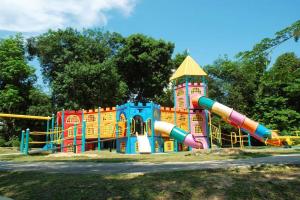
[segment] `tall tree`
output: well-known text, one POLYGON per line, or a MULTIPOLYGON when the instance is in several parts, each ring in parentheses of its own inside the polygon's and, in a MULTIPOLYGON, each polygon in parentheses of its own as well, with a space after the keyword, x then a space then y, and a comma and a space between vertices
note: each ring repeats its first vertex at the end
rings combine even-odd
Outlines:
POLYGON ((27 46, 30 57, 38 56, 45 79, 51 83, 56 78, 58 74, 64 71, 65 66, 73 62, 95 64, 102 63, 106 59, 117 53, 118 49, 121 47, 124 40, 119 34, 115 33, 104 32, 99 29, 86 29, 81 32, 71 28, 68 28, 64 30, 59 29, 58 31, 51 30, 39 36, 30 38, 29 37, 27 46))
POLYGON ((116 57, 116 60, 119 71, 127 84, 130 92, 130 96, 136 95, 136 100, 141 100, 142 98, 153 99, 155 95, 160 95, 163 93, 163 89, 168 85, 170 76, 174 67, 172 64, 172 60, 171 58, 174 48, 174 44, 167 42, 163 40, 156 40, 153 38, 140 34, 135 34, 128 37, 125 42, 124 46, 120 50, 116 57))
MULTIPOLYGON (((163 90, 162 94, 155 94, 153 100, 157 103, 163 106, 172 107, 173 107, 174 103, 174 99, 172 85, 170 82, 163 90)), ((188 55, 188 53, 186 50, 181 53, 177 53, 171 61, 172 71, 173 74, 175 71, 180 65, 188 55)))
POLYGON ((53 111, 64 107, 69 109, 90 108, 99 106, 112 105, 117 102, 120 102, 121 96, 127 88, 125 83, 121 81, 112 58, 123 45, 124 39, 120 34, 105 32, 99 29, 88 29, 81 32, 71 28, 54 31, 51 30, 46 33, 39 36, 28 39, 28 50, 31 57, 37 56, 40 62, 45 80, 49 81, 52 94, 53 111))
POLYGON ((122 102, 127 91, 127 85, 121 80, 114 62, 110 60, 107 60, 102 63, 98 64, 80 63, 76 62, 66 65, 63 73, 58 73, 57 77, 53 83, 53 96, 57 104, 57 108, 60 109, 64 108, 69 109, 78 109, 82 108, 87 109, 96 108, 99 106, 110 106, 115 105, 122 102))
POLYGON ((300 97, 300 59, 293 53, 285 53, 278 57, 276 61, 270 70, 266 72, 262 79, 257 95, 256 109, 256 113, 255 117, 258 119, 259 118, 270 127, 274 129, 278 129, 284 132, 288 133, 292 130, 296 130, 300 128, 300 105, 299 101, 300 97))
MULTIPOLYGON (((49 97, 35 87, 34 84, 36 80, 35 72, 34 68, 28 65, 27 60, 25 56, 25 49, 24 42, 23 38, 19 35, 6 39, 0 40, 0 112, 8 113, 27 114, 31 114, 48 115, 50 110, 48 109, 50 104, 49 97), (37 112, 38 109, 41 112, 37 112)), ((2 134, 6 140, 10 138, 13 134, 16 134, 16 130, 20 127, 30 128, 26 121, 22 120, 6 119, 4 121, 7 127, 2 134)))
POLYGON ((36 79, 34 73, 34 69, 27 64, 25 57, 25 51, 23 39, 20 35, 16 35, 18 36, 2 40, 0 40, 0 112, 6 112, 10 113, 17 112, 26 112, 22 108, 27 105, 26 97, 28 93, 36 79))

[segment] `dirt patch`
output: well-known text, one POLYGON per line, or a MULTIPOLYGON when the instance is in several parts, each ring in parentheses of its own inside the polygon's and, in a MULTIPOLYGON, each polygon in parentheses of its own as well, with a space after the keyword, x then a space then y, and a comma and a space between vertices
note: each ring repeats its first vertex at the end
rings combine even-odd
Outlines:
POLYGON ((213 150, 207 149, 194 150, 190 153, 186 154, 187 156, 192 155, 201 155, 205 154, 216 155, 237 155, 245 153, 246 152, 240 149, 228 148, 226 149, 211 149, 213 150))
POLYGON ((67 153, 65 152, 61 153, 50 154, 45 157, 53 157, 57 158, 64 157, 84 157, 93 158, 97 158, 100 156, 97 154, 78 154, 70 152, 67 153))

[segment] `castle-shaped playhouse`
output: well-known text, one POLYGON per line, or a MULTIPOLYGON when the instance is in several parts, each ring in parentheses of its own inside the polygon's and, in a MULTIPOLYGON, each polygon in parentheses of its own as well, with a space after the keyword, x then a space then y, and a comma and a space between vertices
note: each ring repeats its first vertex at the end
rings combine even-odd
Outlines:
POLYGON ((95 110, 63 111, 57 113, 57 125, 61 127, 62 133, 59 137, 59 141, 55 145, 64 152, 83 152, 87 150, 101 149, 105 147, 108 148, 116 148, 117 152, 129 154, 146 152, 148 153, 177 151, 188 150, 188 147, 167 135, 154 130, 154 122, 158 120, 171 123, 193 135, 195 139, 203 144, 203 148, 209 148, 208 129, 208 111, 193 106, 192 99, 195 96, 207 96, 207 85, 206 74, 200 66, 188 55, 183 62, 171 77, 172 87, 174 94, 174 107, 164 107, 152 102, 145 103, 137 102, 130 102, 110 108, 99 108, 95 110))

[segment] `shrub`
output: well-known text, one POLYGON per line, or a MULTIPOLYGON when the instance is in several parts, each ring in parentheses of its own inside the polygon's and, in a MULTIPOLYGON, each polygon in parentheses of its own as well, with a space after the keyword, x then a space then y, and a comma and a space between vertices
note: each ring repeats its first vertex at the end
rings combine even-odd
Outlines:
POLYGON ((5 146, 6 140, 2 138, 0 138, 0 139, 0 147, 5 147, 6 145, 5 146))
POLYGON ((19 147, 20 146, 20 142, 18 138, 17 137, 17 141, 16 139, 12 140, 12 147, 19 147))
POLYGON ((20 144, 19 139, 17 136, 12 136, 6 143, 5 141, 5 146, 12 147, 19 147, 20 144))

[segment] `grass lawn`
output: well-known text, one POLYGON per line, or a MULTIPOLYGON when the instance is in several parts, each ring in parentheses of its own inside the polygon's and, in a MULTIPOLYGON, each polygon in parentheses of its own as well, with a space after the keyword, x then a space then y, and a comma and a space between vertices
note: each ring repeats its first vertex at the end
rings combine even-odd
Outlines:
MULTIPOLYGON (((287 154, 300 153, 300 148, 292 148, 288 149, 280 148, 252 148, 243 150, 237 149, 231 149, 211 150, 192 152, 162 153, 164 154, 142 154, 131 155, 119 154, 114 152, 102 151, 101 152, 93 151, 86 152, 83 154, 75 154, 71 153, 65 154, 58 153, 54 154, 35 154, 27 156, 21 155, 2 155, 2 157, 0 153, 0 161, 30 162, 41 161, 49 162, 54 161, 77 161, 82 162, 86 161, 99 162, 152 162, 156 163, 163 162, 187 162, 200 161, 215 160, 238 159, 242 159, 255 157, 259 157, 282 154, 287 154)), ((7 153, 11 150, 3 150, 3 148, 0 148, 0 152, 1 152, 7 153)), ((16 150, 12 150, 12 152, 16 152, 16 150)))
POLYGON ((249 169, 241 168, 222 170, 183 171, 162 173, 140 174, 97 175, 93 174, 64 174, 32 172, 0 172, 0 195, 17 199, 70 199, 74 200, 79 199, 198 199, 300 199, 300 168, 296 166, 263 166, 249 169))

